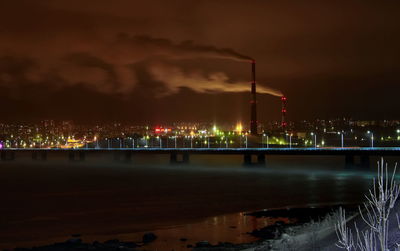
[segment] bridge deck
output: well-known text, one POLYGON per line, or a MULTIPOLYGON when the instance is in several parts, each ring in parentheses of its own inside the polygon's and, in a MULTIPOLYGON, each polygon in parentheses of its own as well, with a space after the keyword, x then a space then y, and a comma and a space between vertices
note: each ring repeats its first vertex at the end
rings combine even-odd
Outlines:
POLYGON ((394 155, 400 155, 400 147, 373 147, 375 148, 367 147, 350 147, 348 148, 88 148, 66 149, 56 148, 46 149, 32 148, 34 149, 24 148, 13 148, 1 149, 0 152, 79 152, 122 152, 141 153, 164 154, 178 153, 199 154, 229 154, 233 155, 248 154, 283 155, 377 155, 381 156, 394 155))

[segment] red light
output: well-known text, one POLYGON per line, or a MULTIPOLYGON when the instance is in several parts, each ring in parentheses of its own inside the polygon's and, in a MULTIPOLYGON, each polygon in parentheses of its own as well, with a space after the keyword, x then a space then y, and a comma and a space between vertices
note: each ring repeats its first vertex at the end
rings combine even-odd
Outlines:
POLYGON ((286 109, 282 109, 282 113, 286 113, 286 109))
POLYGON ((155 132, 158 133, 165 133, 170 132, 173 130, 170 128, 155 128, 155 132))
POLYGON ((288 99, 284 96, 282 96, 281 99, 282 101, 286 101, 288 99))

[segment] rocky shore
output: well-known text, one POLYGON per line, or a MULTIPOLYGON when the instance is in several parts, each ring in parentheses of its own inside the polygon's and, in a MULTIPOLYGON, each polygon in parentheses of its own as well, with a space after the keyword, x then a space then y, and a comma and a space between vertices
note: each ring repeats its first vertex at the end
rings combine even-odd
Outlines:
POLYGON ((140 242, 121 241, 117 239, 109 240, 102 242, 95 241, 91 243, 87 243, 83 242, 79 235, 74 235, 69 239, 64 242, 55 243, 50 245, 28 248, 16 248, 12 251, 79 251, 114 251, 133 251, 140 247, 157 239, 157 236, 153 233, 150 232, 143 235, 142 241, 140 242))
MULTIPOLYGON (((277 240, 284 239, 288 236, 287 233, 294 229, 302 227, 307 224, 312 224, 312 222, 319 222, 325 218, 328 215, 335 211, 340 206, 334 206, 332 207, 308 208, 297 208, 289 209, 269 210, 252 212, 247 214, 257 217, 286 218, 289 222, 278 221, 271 225, 258 229, 256 229, 248 233, 253 236, 259 238, 259 240, 255 242, 242 244, 221 243, 214 245, 204 243, 200 245, 196 244, 192 249, 196 251, 228 251, 251 250, 273 250, 272 244, 277 240)), ((357 207, 355 205, 346 207, 349 213, 356 211, 357 207)))

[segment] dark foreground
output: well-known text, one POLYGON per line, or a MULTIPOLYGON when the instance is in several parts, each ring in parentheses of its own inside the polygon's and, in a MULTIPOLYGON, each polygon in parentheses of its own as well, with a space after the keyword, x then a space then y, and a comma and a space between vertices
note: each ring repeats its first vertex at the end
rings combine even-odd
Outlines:
MULTIPOLYGON (((194 243, 186 238, 182 237, 180 241, 185 244, 188 249, 192 249, 198 251, 205 251, 209 250, 218 251, 218 250, 231 251, 241 250, 249 248, 255 248, 266 241, 279 239, 288 228, 302 225, 311 221, 317 221, 322 220, 325 216, 338 208, 338 206, 332 207, 308 208, 300 208, 258 211, 246 214, 259 218, 278 219, 274 224, 245 233, 257 238, 257 240, 249 243, 240 243, 220 242, 214 245, 205 240, 194 243)), ((14 251, 75 251, 80 250, 84 251, 88 250, 95 251, 123 251, 146 250, 150 250, 148 245, 157 240, 158 236, 151 232, 143 234, 141 241, 123 241, 116 239, 109 240, 102 242, 97 241, 89 242, 84 242, 79 234, 74 235, 69 239, 63 242, 59 242, 52 244, 29 248, 15 248, 14 251)), ((355 210, 356 206, 347 206, 347 211, 351 212, 355 210)))

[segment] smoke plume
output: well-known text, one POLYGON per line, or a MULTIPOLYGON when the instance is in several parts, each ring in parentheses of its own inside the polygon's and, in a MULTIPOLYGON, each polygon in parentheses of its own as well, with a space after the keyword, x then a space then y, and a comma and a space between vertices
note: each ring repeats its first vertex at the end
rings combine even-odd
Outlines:
POLYGON ((130 36, 126 34, 120 34, 116 42, 118 44, 127 44, 133 47, 142 47, 148 51, 151 55, 155 55, 166 56, 173 59, 194 58, 208 58, 225 59, 238 61, 249 62, 253 60, 251 57, 241 54, 237 52, 232 49, 226 48, 218 48, 214 46, 204 45, 197 44, 192 41, 184 41, 180 43, 175 43, 167 39, 161 38, 154 38, 149 36, 139 35, 134 36, 130 36))
MULTIPOLYGON (((233 92, 249 92, 249 82, 232 82, 226 74, 222 72, 217 72, 206 75, 199 71, 184 72, 181 68, 174 66, 170 66, 163 64, 153 64, 149 67, 149 71, 155 80, 165 83, 168 89, 168 91, 162 93, 161 95, 170 95, 179 92, 180 88, 185 87, 200 93, 210 93, 233 92)), ((257 88, 257 92, 261 94, 267 94, 280 97, 284 95, 278 90, 258 85, 257 88)))
MULTIPOLYGON (((165 84, 165 91, 157 96, 163 96, 177 93, 181 87, 186 87, 198 92, 240 92, 249 91, 248 82, 234 82, 229 79, 226 73, 219 72, 206 75, 199 70, 186 73, 180 68, 168 66, 157 62, 176 61, 184 59, 204 58, 234 60, 248 63, 252 61, 251 57, 239 53, 231 49, 217 47, 213 46, 197 44, 192 41, 187 41, 176 43, 164 38, 154 38, 149 36, 120 34, 108 41, 94 40, 79 41, 79 47, 70 47, 60 46, 64 43, 57 40, 52 42, 52 53, 44 55, 35 47, 27 49, 32 54, 26 56, 26 60, 4 58, 4 66, 0 56, 0 85, 7 86, 14 88, 17 83, 53 85, 59 87, 81 85, 101 93, 127 95, 135 91, 135 87, 139 83, 137 63, 142 63, 154 79, 165 84), (10 62, 17 65, 10 68, 10 62)), ((278 91, 258 85, 258 92, 278 96, 282 94, 278 91)), ((145 84, 148 79, 141 79, 141 84, 145 84)))

